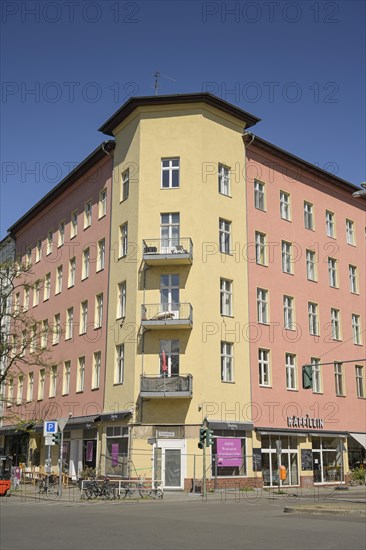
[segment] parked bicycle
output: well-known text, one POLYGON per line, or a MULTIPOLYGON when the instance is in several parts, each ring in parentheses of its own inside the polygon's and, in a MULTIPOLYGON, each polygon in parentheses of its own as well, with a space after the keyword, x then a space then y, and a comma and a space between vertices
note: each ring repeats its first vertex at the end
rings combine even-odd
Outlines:
POLYGON ((101 484, 95 479, 85 482, 84 483, 82 491, 82 498, 87 500, 94 499, 99 497, 108 500, 112 500, 116 498, 117 494, 117 489, 111 485, 108 477, 106 477, 101 484))
POLYGON ((121 494, 124 490, 123 499, 130 498, 151 498, 161 500, 164 495, 163 491, 160 487, 150 488, 146 488, 143 481, 137 480, 132 482, 130 481, 126 482, 121 485, 121 494))
POLYGON ((57 484, 55 476, 51 475, 48 475, 43 478, 39 480, 37 484, 39 493, 46 494, 52 494, 57 491, 57 484))

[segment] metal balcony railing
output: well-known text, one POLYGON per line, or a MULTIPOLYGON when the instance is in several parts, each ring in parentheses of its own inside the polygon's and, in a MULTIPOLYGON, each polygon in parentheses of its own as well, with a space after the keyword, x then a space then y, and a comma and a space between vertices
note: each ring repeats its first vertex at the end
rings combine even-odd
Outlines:
POLYGON ((142 397, 191 397, 193 388, 193 379, 192 375, 189 374, 185 375, 177 375, 167 376, 163 375, 159 376, 146 375, 142 375, 141 378, 140 393, 142 397))
POLYGON ((151 324, 178 325, 192 325, 193 317, 193 309, 191 303, 172 303, 170 304, 143 304, 141 307, 141 320, 143 325, 151 324))
POLYGON ((193 256, 193 246, 191 238, 166 238, 164 239, 147 239, 143 240, 143 258, 148 261, 154 258, 182 260, 192 260, 193 256))

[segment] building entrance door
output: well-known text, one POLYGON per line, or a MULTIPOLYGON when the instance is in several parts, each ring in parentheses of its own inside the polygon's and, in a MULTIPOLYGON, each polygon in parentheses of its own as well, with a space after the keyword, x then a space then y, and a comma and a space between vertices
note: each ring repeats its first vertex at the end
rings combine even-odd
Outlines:
POLYGON ((157 464, 156 479, 160 480, 163 488, 166 489, 183 489, 186 466, 185 451, 185 440, 158 440, 157 444, 158 452, 158 457, 160 454, 160 459, 157 464))

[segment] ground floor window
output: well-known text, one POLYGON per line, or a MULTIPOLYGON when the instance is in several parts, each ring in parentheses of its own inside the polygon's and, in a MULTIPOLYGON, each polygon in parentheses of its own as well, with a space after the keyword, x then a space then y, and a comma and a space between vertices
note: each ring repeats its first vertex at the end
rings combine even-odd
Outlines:
POLYGON ((212 448, 212 477, 239 476, 243 476, 247 475, 246 455, 246 432, 231 430, 214 430, 214 442, 212 448))
POLYGON ((105 467, 105 471, 106 475, 116 475, 126 477, 128 477, 128 427, 123 427, 114 426, 106 428, 106 444, 105 467))
POLYGON ((263 482, 264 486, 277 486, 279 481, 278 476, 278 469, 279 467, 277 451, 277 441, 280 441, 281 449, 281 465, 286 467, 286 479, 281 481, 281 485, 299 485, 299 483, 297 437, 293 436, 262 435, 261 441, 262 453, 262 468, 263 482))
POLYGON ((344 480, 344 467, 342 454, 343 444, 340 437, 314 437, 313 435, 312 441, 313 461, 314 483, 325 483, 340 482, 344 480))

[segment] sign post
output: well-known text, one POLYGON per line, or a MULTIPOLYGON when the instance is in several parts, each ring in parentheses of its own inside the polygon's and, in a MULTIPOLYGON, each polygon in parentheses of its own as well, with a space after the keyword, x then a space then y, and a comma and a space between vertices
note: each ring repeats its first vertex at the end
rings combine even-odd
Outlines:
POLYGON ((277 440, 276 441, 276 450, 278 466, 278 493, 280 490, 280 481, 281 463, 281 459, 282 449, 281 440, 279 439, 277 440))
POLYGON ((58 430, 57 421, 44 421, 43 434, 45 438, 45 444, 47 447, 47 458, 45 462, 45 469, 48 474, 52 473, 51 472, 51 466, 52 462, 51 457, 51 447, 55 444, 52 439, 52 437, 58 430))
POLYGON ((62 418, 58 419, 58 428, 61 433, 60 447, 59 452, 59 483, 58 496, 61 497, 62 495, 62 477, 63 455, 63 432, 66 425, 68 421, 68 418, 62 418))

